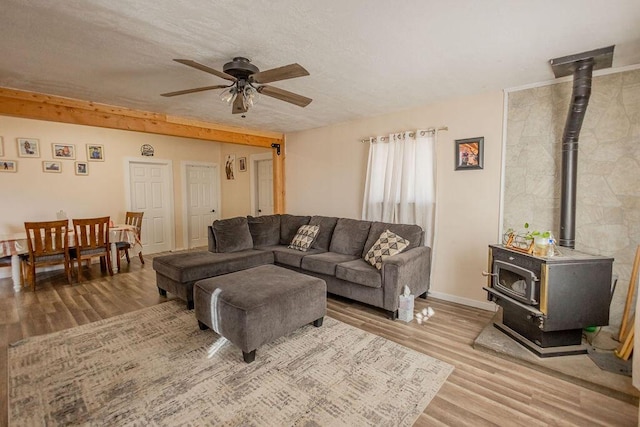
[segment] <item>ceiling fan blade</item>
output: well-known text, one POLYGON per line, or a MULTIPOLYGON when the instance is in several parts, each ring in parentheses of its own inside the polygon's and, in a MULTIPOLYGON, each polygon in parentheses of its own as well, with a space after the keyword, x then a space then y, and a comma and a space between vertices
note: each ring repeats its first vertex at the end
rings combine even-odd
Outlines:
POLYGON ((259 93, 272 97, 297 105, 301 107, 306 107, 310 102, 311 104, 312 99, 281 89, 271 86, 261 86, 257 88, 259 93))
POLYGON ((216 89, 219 89, 229 87, 226 85, 215 85, 213 86, 209 86, 196 88, 177 91, 166 93, 161 94, 161 96, 168 97, 198 92, 216 89))
POLYGON ((296 63, 260 72, 253 74, 249 77, 250 81, 257 83, 262 84, 309 75, 309 72, 299 64, 296 63))
POLYGON ((216 70, 205 65, 199 63, 192 60, 184 59, 173 59, 177 62, 217 76, 230 81, 236 81, 236 78, 226 73, 216 70))
POLYGON ((248 111, 248 109, 244 102, 244 98, 240 92, 235 98, 234 103, 233 101, 232 113, 235 114, 244 113, 248 111))

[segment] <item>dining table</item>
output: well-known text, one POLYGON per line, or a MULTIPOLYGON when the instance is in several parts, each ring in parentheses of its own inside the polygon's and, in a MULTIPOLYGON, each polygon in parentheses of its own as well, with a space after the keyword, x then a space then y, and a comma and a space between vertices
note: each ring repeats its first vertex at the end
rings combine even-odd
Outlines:
POLYGON ((0 234, 0 257, 11 256, 11 275, 14 286, 14 290, 19 290, 22 284, 20 260, 20 255, 28 253, 28 249, 26 236, 26 232, 13 233, 8 233, 0 234))
MULTIPOLYGON (((11 275, 14 286, 14 290, 18 291, 22 287, 22 282, 20 260, 20 255, 28 254, 28 247, 26 231, 11 233, 0 233, 0 257, 11 256, 11 275)), ((131 245, 130 249, 133 253, 137 254, 142 251, 142 243, 138 237, 138 230, 134 225, 124 224, 114 224, 109 227, 109 240, 111 252, 111 261, 113 271, 117 272, 117 260, 118 252, 116 246, 116 242, 126 242, 131 245)), ((69 248, 75 246, 75 234, 71 228, 69 230, 69 248)))
POLYGON ((136 255, 142 251, 142 243, 138 236, 138 231, 136 226, 128 224, 115 224, 109 227, 110 234, 109 235, 109 240, 111 248, 111 255, 112 269, 117 272, 117 257, 118 255, 116 245, 117 242, 125 242, 131 245, 129 249, 136 255))

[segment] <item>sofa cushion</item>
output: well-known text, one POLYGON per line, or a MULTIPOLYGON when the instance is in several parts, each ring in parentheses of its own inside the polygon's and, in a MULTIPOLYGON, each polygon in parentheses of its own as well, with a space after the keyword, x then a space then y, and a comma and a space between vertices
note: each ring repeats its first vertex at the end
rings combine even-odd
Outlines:
POLYGON ((404 238, 410 242, 409 246, 405 249, 407 250, 423 245, 424 231, 420 226, 412 224, 396 224, 380 222, 371 222, 371 226, 368 237, 366 241, 362 255, 364 257, 379 237, 382 232, 388 230, 404 238))
POLYGON ((368 262, 377 269, 381 270, 383 260, 397 254, 401 253, 408 246, 410 242, 402 237, 388 230, 386 230, 381 233, 379 237, 364 257, 364 260, 368 262))
POLYGON ((362 259, 357 259, 352 261, 342 263, 337 265, 336 270, 336 277, 343 280, 374 288, 380 288, 382 285, 382 276, 380 271, 367 262, 362 259))
POLYGON ((267 264, 273 264, 275 255, 271 252, 249 249, 244 251, 231 253, 212 253, 208 251, 190 251, 155 257, 153 261, 153 268, 158 273, 180 283, 187 283, 206 278, 267 264))
POLYGON ((247 219, 250 233, 252 237, 254 247, 278 245, 280 241, 280 214, 275 214, 273 215, 268 215, 257 217, 247 216, 247 219))
POLYGON ((344 218, 338 220, 332 236, 330 247, 330 252, 349 255, 354 255, 359 258, 362 257, 364 245, 369 234, 369 230, 371 225, 370 221, 359 220, 344 218))
POLYGON ((295 235, 300 226, 309 224, 311 216, 298 216, 286 214, 281 215, 280 234, 280 239, 279 243, 282 245, 289 245, 291 241, 295 235))
POLYGON ((216 245, 216 251, 219 253, 231 253, 253 248, 253 242, 248 225, 247 218, 243 217, 236 217, 227 219, 214 221, 212 227, 216 245))
POLYGON ((302 258, 301 268, 308 271, 335 276, 336 266, 341 263, 353 260, 359 258, 353 255, 349 255, 332 252, 325 252, 323 253, 307 255, 302 258))
POLYGON ((338 217, 313 216, 308 224, 313 225, 317 225, 321 228, 318 235, 310 247, 317 249, 321 249, 328 252, 330 246, 331 238, 338 220, 338 217))
POLYGON ((273 254, 275 263, 292 267, 301 268, 301 263, 304 257, 308 255, 322 253, 322 251, 317 249, 309 249, 306 253, 295 249, 291 249, 286 246, 280 245, 267 247, 261 247, 260 250, 271 251, 273 254))
POLYGON ((319 232, 319 225, 302 225, 298 230, 296 234, 293 238, 287 248, 298 250, 306 253, 308 249, 310 249, 313 242, 316 238, 319 232))

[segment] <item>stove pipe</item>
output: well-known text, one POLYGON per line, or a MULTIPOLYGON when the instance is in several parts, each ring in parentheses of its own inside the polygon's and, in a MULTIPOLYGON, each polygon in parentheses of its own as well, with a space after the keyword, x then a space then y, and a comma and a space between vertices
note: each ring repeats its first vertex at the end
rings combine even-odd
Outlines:
POLYGON ((560 225, 559 245, 564 247, 575 248, 575 229, 578 151, 578 145, 579 135, 590 97, 593 65, 593 59, 581 61, 576 67, 574 73, 572 100, 567 117, 562 140, 562 167, 560 225))
POLYGON ((561 247, 575 248, 576 189, 577 185, 578 147, 579 136, 591 93, 592 75, 593 70, 611 67, 614 46, 551 60, 552 68, 556 77, 561 77, 573 74, 573 91, 562 140, 562 168, 560 226, 560 234, 558 242, 561 247))

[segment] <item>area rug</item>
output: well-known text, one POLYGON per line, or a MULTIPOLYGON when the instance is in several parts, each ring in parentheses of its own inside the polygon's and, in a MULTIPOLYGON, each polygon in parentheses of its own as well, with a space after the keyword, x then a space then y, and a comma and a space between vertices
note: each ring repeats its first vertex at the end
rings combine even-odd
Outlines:
POLYGON ((293 333, 257 349, 255 363, 245 364, 239 349, 210 330, 199 331, 193 312, 185 310, 182 302, 170 301, 160 305, 48 335, 28 338, 11 346, 8 352, 10 425, 213 425, 274 426, 357 425, 396 426, 411 425, 423 411, 453 370, 451 365, 328 317, 322 327, 304 326, 293 333))

